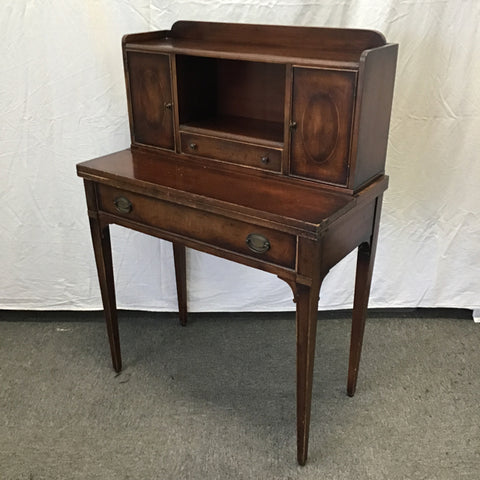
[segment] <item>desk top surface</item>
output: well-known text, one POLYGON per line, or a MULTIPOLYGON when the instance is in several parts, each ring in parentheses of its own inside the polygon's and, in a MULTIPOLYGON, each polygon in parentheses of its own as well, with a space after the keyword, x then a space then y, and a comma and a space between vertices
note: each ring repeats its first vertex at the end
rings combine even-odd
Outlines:
MULTIPOLYGON (((126 189, 164 200, 247 220, 261 219, 262 223, 269 222, 278 228, 318 235, 330 223, 355 206, 359 196, 336 191, 315 184, 311 186, 282 175, 254 175, 241 172, 218 169, 197 163, 188 156, 179 156, 172 153, 136 151, 128 149, 78 164, 77 169, 79 176, 104 184, 126 189)), ((386 176, 381 183, 382 190, 386 189, 386 176)))

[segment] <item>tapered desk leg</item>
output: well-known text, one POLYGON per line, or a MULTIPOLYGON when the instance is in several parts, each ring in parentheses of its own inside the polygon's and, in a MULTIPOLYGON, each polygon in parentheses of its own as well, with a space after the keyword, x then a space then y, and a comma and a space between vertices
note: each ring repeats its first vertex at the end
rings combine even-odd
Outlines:
POLYGON ((307 459, 311 405, 314 362, 316 339, 317 316, 319 295, 319 286, 313 287, 308 287, 301 285, 297 285, 296 306, 296 320, 297 340, 296 342, 297 354, 297 457, 299 465, 304 465, 307 459))
POLYGON ((352 397, 355 393, 364 334, 365 324, 371 284, 378 234, 382 200, 381 196, 376 200, 375 214, 371 238, 369 243, 365 243, 359 246, 358 250, 354 302, 352 320, 351 338, 349 364, 347 388, 347 394, 352 397))
POLYGON ((120 372, 122 367, 117 314, 111 249, 111 245, 108 225, 102 229, 97 219, 90 217, 90 226, 101 293, 111 353, 113 367, 116 372, 120 372))
POLYGON ((187 321, 187 298, 186 275, 186 251, 185 246, 177 243, 173 243, 173 247, 175 270, 178 302, 180 325, 186 325, 187 321))

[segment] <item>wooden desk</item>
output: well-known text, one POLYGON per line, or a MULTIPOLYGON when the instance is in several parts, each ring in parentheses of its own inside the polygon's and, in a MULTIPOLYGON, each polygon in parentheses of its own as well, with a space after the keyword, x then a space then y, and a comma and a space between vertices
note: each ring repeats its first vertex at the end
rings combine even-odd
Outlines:
POLYGON ((363 31, 180 22, 169 31, 125 36, 123 44, 133 148, 79 164, 76 171, 84 180, 92 236, 114 370, 121 371, 121 362, 109 228, 113 223, 173 242, 180 322, 187 323, 187 302, 185 246, 275 274, 290 285, 296 305, 297 347, 297 461, 303 466, 307 457, 318 302, 321 283, 331 268, 358 246, 358 254, 347 391, 351 397, 355 392, 382 202, 388 179, 383 173, 397 46, 386 44, 380 33, 363 31), (277 38, 286 38, 283 48, 277 38), (303 58, 297 49, 303 44, 303 58))

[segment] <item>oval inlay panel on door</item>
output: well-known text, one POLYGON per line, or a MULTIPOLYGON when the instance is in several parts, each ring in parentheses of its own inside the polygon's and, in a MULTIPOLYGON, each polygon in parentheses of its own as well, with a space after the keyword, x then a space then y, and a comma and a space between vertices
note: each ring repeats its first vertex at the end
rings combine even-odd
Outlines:
POLYGON ((338 110, 330 95, 321 93, 312 96, 311 100, 304 112, 301 122, 303 127, 300 133, 302 137, 302 142, 306 153, 313 162, 322 163, 327 161, 334 151, 337 143, 339 119, 338 110))

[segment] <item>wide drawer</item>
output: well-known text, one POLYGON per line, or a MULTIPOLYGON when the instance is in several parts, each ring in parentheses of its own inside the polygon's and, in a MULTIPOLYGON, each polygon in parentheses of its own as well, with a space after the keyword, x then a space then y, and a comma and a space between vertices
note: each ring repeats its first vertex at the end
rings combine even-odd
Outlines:
POLYGON ((277 149, 254 144, 197 134, 181 132, 181 146, 182 152, 199 156, 216 159, 236 164, 245 165, 271 171, 280 171, 281 167, 281 149, 277 149))
POLYGON ((211 246, 249 256, 264 261, 293 269, 295 265, 296 249, 296 236, 229 218, 224 216, 146 196, 99 184, 97 186, 99 210, 133 221, 160 229, 167 232, 182 236, 190 240, 207 244, 211 246))

